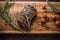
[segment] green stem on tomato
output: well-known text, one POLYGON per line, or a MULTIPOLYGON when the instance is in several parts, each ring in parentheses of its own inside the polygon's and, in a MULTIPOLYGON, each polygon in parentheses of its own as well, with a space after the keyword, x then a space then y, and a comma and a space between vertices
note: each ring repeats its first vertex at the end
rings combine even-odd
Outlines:
POLYGON ((42 25, 42 26, 48 29, 49 29, 48 25, 45 23, 43 24, 42 25))

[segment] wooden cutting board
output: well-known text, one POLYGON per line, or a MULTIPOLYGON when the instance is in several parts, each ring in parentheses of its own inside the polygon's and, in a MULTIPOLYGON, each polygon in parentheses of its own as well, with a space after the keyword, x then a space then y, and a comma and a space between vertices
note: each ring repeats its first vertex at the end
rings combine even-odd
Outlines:
MULTIPOLYGON (((14 3, 14 5, 12 5, 12 6, 9 11, 10 11, 11 14, 13 18, 15 23, 18 25, 17 20, 16 21, 17 16, 22 10, 24 7, 24 6, 29 5, 31 5, 35 7, 38 13, 37 12, 37 17, 36 18, 32 24, 31 26, 31 30, 28 32, 24 30, 20 31, 14 29, 12 26, 8 25, 8 23, 7 23, 3 20, 4 19, 0 17, 0 33, 19 33, 24 34, 24 33, 28 34, 41 33, 45 34, 46 33, 60 33, 60 28, 57 27, 54 23, 51 18, 51 16, 56 15, 58 20, 60 21, 60 15, 55 14, 52 10, 48 5, 46 2, 11 2, 9 3, 14 3), (41 7, 42 7, 43 4, 45 4, 47 8, 48 14, 47 12, 48 19, 49 17, 49 22, 47 22, 47 27, 48 25, 49 29, 44 28, 46 27, 41 26, 40 22, 41 24, 41 22, 38 21, 41 19, 43 13, 44 13, 41 7)), ((59 10, 60 10, 60 2, 50 2, 59 10)), ((3 7, 5 4, 5 2, 0 2, 0 6, 3 7)))

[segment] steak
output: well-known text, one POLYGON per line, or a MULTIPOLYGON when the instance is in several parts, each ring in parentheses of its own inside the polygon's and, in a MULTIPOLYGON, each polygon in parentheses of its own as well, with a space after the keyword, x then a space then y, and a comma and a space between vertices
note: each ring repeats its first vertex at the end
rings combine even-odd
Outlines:
POLYGON ((31 27, 32 19, 37 16, 37 11, 34 7, 30 5, 26 5, 20 13, 17 18, 18 24, 23 27, 20 28, 26 29, 30 29, 31 27), (28 19, 28 24, 27 22, 28 19), (26 17, 27 17, 27 18, 26 19, 26 17))

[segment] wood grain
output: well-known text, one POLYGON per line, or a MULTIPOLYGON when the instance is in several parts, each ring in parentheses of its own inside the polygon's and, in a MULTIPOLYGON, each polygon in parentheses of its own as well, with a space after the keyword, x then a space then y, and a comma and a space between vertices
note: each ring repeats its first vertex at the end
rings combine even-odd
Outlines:
MULTIPOLYGON (((8 22, 7 24, 0 16, 0 33, 24 33, 22 34, 27 33, 27 34, 32 33, 60 33, 60 28, 57 27, 54 23, 51 18, 51 16, 56 15, 58 20, 60 21, 60 15, 55 14, 52 10, 48 5, 46 2, 11 2, 9 3, 14 3, 14 5, 12 5, 12 6, 9 11, 10 11, 11 14, 13 18, 15 23, 18 25, 17 20, 16 21, 17 16, 21 11, 24 7, 24 6, 29 5, 30 5, 34 6, 37 10, 38 14, 37 12, 37 17, 34 21, 31 26, 31 30, 29 32, 23 31, 25 30, 21 31, 18 31, 14 29, 14 28, 9 25, 8 26, 8 22), (38 21, 42 18, 43 12, 42 7, 41 9, 42 4, 45 4, 47 8, 48 12, 47 14, 49 19, 49 23, 48 21, 47 24, 50 29, 47 30, 44 26, 43 28, 40 23, 42 23, 38 21)), ((59 10, 60 10, 60 2, 50 2, 59 10)), ((5 4, 5 2, 0 2, 0 6, 4 6, 5 4)))

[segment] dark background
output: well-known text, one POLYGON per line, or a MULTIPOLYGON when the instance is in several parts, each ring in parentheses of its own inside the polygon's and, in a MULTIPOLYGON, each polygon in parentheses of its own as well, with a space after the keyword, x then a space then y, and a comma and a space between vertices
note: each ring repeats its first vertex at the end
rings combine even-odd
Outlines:
MULTIPOLYGON (((60 40, 60 34, 0 34, 0 40, 60 40)), ((13 1, 45 1, 45 0, 13 0, 13 1)), ((53 2, 59 2, 59 0, 49 0, 49 1, 53 1, 53 2)), ((0 1, 5 1, 5 0, 0 0, 0 1)), ((11 1, 12 1, 12 0, 11 1)))
MULTIPOLYGON (((44 0, 10 0, 13 1, 46 1, 44 0)), ((48 0, 54 2, 59 2, 60 0, 48 0)), ((5 0, 0 0, 1 1, 7 1, 5 0)))
POLYGON ((0 36, 0 40, 60 40, 60 34, 33 34, 35 35, 31 34, 1 34, 0 36))

